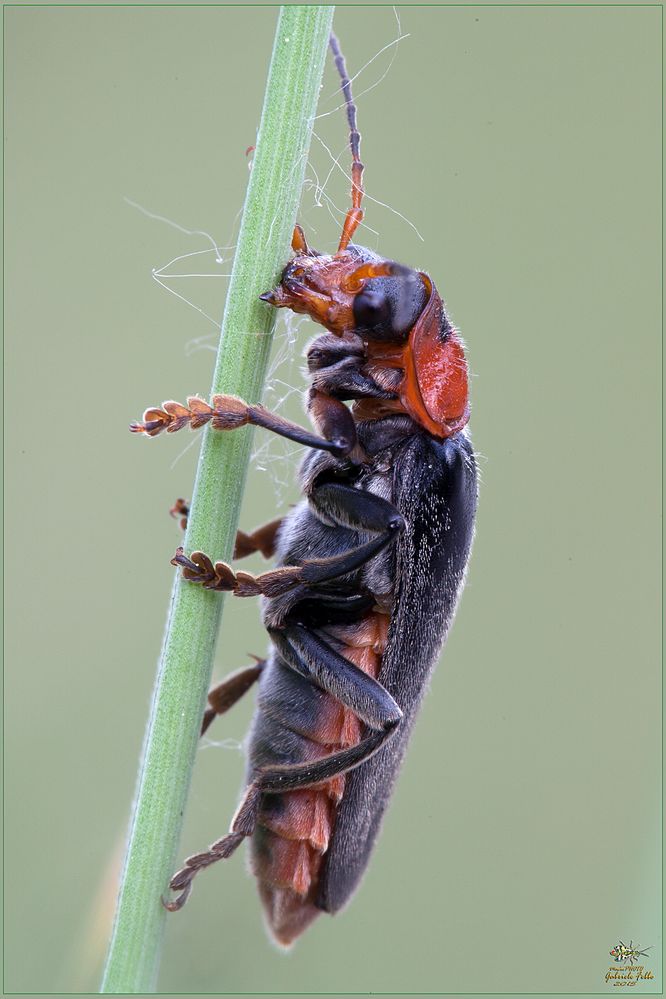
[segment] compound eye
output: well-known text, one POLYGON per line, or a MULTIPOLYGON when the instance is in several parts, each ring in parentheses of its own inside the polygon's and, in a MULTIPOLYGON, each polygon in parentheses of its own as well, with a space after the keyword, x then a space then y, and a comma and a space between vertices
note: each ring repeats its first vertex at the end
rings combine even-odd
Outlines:
POLYGON ((390 306, 386 296, 378 292, 364 289, 355 296, 353 304, 354 317, 358 326, 371 330, 384 324, 391 316, 390 306))

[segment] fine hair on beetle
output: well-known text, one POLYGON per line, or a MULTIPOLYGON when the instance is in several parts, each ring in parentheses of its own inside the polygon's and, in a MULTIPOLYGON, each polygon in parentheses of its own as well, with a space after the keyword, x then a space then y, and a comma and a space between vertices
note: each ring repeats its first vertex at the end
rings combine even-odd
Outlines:
MULTIPOLYGON (((162 901, 170 912, 183 908, 198 872, 232 855, 246 838, 269 931, 278 944, 289 947, 322 911, 333 915, 348 903, 366 870, 424 693, 451 625, 463 586, 473 538, 477 498, 476 462, 468 433, 468 372, 463 346, 430 276, 351 242, 363 218, 364 170, 351 83, 337 37, 331 36, 330 45, 345 101, 351 157, 351 199, 335 254, 324 254, 310 247, 300 224, 294 228, 291 256, 276 287, 259 296, 268 306, 307 316, 325 329, 307 348, 306 408, 314 430, 308 430, 260 406, 226 394, 148 409, 131 430, 150 436, 208 425, 220 433, 253 424, 307 448, 298 473, 303 499, 285 514, 250 532, 237 532, 234 560, 259 552, 276 566, 258 575, 234 569, 206 553, 178 548, 172 561, 191 584, 241 597, 263 596, 262 616, 270 641, 266 655, 232 673, 210 691, 201 733, 256 684, 256 709, 250 731, 243 793, 228 833, 202 852, 189 857, 169 882, 173 897, 162 901)), ((171 511, 186 524, 188 504, 179 499, 171 511)))

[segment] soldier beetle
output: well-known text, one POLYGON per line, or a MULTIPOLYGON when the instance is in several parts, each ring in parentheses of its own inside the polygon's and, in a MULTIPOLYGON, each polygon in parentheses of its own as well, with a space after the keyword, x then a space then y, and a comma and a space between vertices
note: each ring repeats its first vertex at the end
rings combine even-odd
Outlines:
MULTIPOLYGON (((363 167, 351 85, 337 38, 330 40, 349 121, 352 162, 351 200, 336 253, 329 255, 310 249, 301 226, 294 228, 291 257, 277 287, 260 296, 269 306, 306 314, 327 330, 309 345, 307 405, 313 432, 236 397, 216 395, 210 405, 198 397, 148 410, 132 430, 152 436, 210 424, 215 431, 228 431, 251 423, 308 447, 299 472, 304 498, 290 513, 249 534, 238 531, 235 558, 258 551, 276 559, 276 568, 258 575, 237 571, 203 553, 178 550, 173 560, 191 583, 245 597, 263 595, 263 619, 271 641, 268 656, 231 675, 211 691, 202 731, 258 682, 257 708, 251 730, 244 792, 229 832, 205 851, 188 858, 169 884, 177 896, 164 904, 172 912, 184 906, 197 872, 231 855, 247 837, 270 932, 279 944, 289 946, 320 912, 336 913, 350 898, 367 866, 424 692, 455 613, 472 545, 477 497, 477 476, 473 450, 465 429, 469 417, 467 365, 462 344, 430 276, 351 243, 363 216, 363 167)), ((185 518, 188 506, 179 500, 173 512, 185 518)))

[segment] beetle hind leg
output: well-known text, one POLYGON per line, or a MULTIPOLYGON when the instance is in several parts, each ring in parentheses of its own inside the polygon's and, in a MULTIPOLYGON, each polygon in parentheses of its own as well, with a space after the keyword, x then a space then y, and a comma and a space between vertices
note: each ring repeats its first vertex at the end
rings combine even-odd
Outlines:
POLYGON ((261 794, 254 782, 248 788, 232 822, 230 832, 219 840, 212 844, 208 850, 188 857, 182 869, 175 874, 169 883, 169 889, 180 892, 174 900, 167 901, 162 897, 162 903, 167 910, 172 912, 180 910, 186 902, 192 890, 192 883, 197 873, 220 860, 226 859, 232 855, 245 838, 253 833, 258 817, 261 794))
POLYGON ((248 787, 231 825, 229 833, 211 845, 208 850, 188 857, 182 869, 175 874, 169 883, 169 889, 180 893, 171 901, 162 900, 163 905, 170 911, 178 911, 184 906, 191 892, 194 877, 202 870, 221 860, 228 859, 246 838, 254 833, 259 815, 262 794, 266 791, 272 793, 282 793, 298 789, 303 789, 327 782, 337 776, 345 773, 364 762, 378 751, 397 726, 399 719, 395 718, 381 731, 375 731, 356 746, 325 756, 312 763, 299 764, 260 768, 255 773, 254 779, 248 787))

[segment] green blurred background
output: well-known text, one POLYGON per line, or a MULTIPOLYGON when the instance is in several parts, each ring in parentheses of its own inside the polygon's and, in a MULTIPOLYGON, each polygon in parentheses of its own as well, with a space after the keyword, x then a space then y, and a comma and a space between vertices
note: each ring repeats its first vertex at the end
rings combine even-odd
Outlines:
MULTIPOLYGON (((620 939, 650 946, 648 991, 660 991, 659 433, 660 369, 660 11, 657 7, 456 7, 390 7, 339 7, 335 24, 355 80, 368 191, 366 244, 432 274, 468 344, 473 377, 473 431, 482 477, 477 535, 467 589, 442 665, 436 675, 370 870, 350 909, 333 920, 323 915, 290 954, 279 954, 266 939, 255 889, 241 857, 202 876, 186 912, 168 919, 160 988, 172 992, 262 991, 604 992, 610 948, 620 939)), ((186 435, 149 442, 126 432, 145 406, 208 391, 229 265, 216 265, 206 230, 219 245, 233 244, 248 173, 245 149, 254 142, 276 17, 275 7, 6 8, 6 210, 7 530, 8 576, 6 702, 6 990, 46 991, 95 989, 113 903, 109 866, 124 834, 171 582, 169 559, 180 535, 167 508, 192 487, 198 440, 186 435), (213 276, 162 279, 194 309, 158 286, 150 273, 185 253, 167 272, 213 276), (144 216, 124 198, 177 223, 183 230, 144 216)), ((225 830, 237 799, 243 766, 239 748, 252 710, 250 699, 214 727, 198 758, 179 856, 201 849, 225 830)), ((346 131, 342 110, 318 119, 300 218, 319 249, 334 248, 348 198, 346 131)), ((252 528, 293 503, 296 448, 259 436, 241 524, 252 528)), ((314 327, 280 320, 267 402, 300 419, 301 353, 314 327)), ((256 603, 227 601, 216 669, 218 677, 266 648, 256 603)), ((319 108, 324 115, 338 106, 336 77, 328 64, 319 108)))

